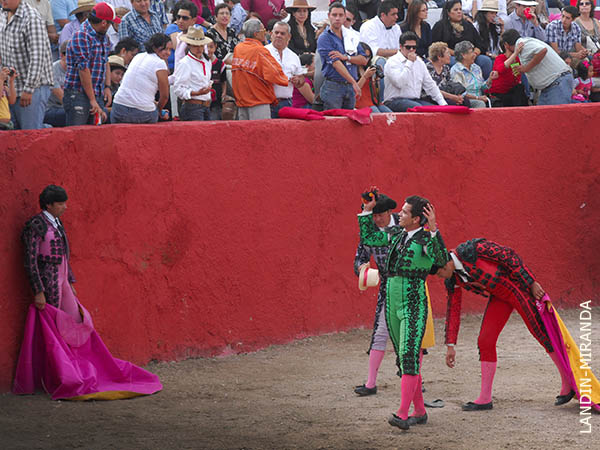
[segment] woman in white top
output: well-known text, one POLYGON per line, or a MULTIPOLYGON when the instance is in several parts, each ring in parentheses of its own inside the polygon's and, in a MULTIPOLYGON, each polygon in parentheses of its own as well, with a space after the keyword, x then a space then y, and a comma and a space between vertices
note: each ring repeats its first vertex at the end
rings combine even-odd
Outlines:
POLYGON ((157 123, 159 116, 159 111, 166 105, 169 95, 168 70, 167 62, 172 46, 170 38, 164 34, 156 33, 145 44, 146 52, 137 54, 129 65, 114 99, 111 114, 111 123, 157 123), (158 102, 154 101, 157 90, 160 94, 158 102))
POLYGON ((210 121, 211 88, 212 84, 211 77, 212 64, 204 51, 206 44, 214 42, 206 36, 201 28, 189 27, 187 33, 179 38, 188 45, 188 54, 179 61, 174 74, 174 90, 177 97, 184 101, 179 113, 180 119, 184 121, 210 121))

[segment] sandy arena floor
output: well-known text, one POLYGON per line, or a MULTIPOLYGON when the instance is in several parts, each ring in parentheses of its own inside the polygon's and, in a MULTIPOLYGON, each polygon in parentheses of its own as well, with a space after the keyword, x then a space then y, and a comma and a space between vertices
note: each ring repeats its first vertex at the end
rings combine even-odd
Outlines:
MULTIPOLYGON (((188 360, 183 362, 151 364, 148 369, 159 374, 165 386, 163 391, 153 396, 114 402, 56 402, 43 395, 28 396, 0 395, 0 448, 5 449, 284 449, 585 449, 598 448, 599 415, 591 416, 592 434, 579 433, 588 428, 580 424, 579 405, 575 400, 560 408, 552 405, 560 386, 558 372, 538 343, 529 335, 519 316, 514 313, 499 340, 499 362, 494 391, 494 410, 479 412, 461 412, 460 403, 476 399, 479 389, 479 372, 476 342, 481 316, 464 316, 457 351, 457 367, 449 370, 444 363, 445 347, 438 344, 424 360, 425 400, 443 399, 446 406, 440 409, 428 409, 429 422, 404 432, 387 424, 387 417, 399 407, 400 383, 395 373, 393 354, 388 352, 380 370, 377 396, 357 398, 351 389, 366 380, 369 329, 305 339, 288 345, 271 347, 255 353, 221 358, 188 360), (521 340, 523 345, 518 349, 513 345, 521 340)), ((569 310, 561 314, 575 340, 579 342, 579 310, 569 310)), ((600 345, 600 307, 593 310, 593 344, 600 345)), ((443 320, 436 320, 436 336, 443 341, 443 320)), ((591 366, 600 376, 600 365, 595 358, 591 366)))

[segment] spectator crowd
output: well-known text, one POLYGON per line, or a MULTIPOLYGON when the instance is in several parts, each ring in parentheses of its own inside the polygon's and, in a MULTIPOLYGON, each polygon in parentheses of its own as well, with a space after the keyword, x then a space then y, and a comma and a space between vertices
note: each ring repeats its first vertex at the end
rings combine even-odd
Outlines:
POLYGON ((106 123, 153 123, 166 120, 192 121, 278 118, 282 107, 324 110, 370 107, 374 113, 401 112, 419 105, 464 105, 473 108, 527 106, 593 102, 600 100, 600 22, 594 17, 596 0, 572 0, 570 5, 557 0, 348 0, 330 3, 326 19, 316 23, 310 16, 316 8, 306 0, 247 0, 178 0, 0 0, 0 129, 32 129, 106 123), (429 8, 442 8, 438 22, 428 22, 429 8), (550 6, 561 13, 552 15, 550 6))

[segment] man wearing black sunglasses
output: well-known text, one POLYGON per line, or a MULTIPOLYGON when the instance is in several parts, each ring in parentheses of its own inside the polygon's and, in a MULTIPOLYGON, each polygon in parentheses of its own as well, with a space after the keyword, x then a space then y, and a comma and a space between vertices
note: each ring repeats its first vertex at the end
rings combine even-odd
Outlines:
POLYGON ((420 98, 423 90, 439 105, 447 105, 437 85, 431 77, 422 59, 418 57, 416 53, 418 37, 413 31, 407 31, 400 36, 400 51, 386 62, 384 71, 386 82, 384 96, 384 104, 395 112, 403 112, 412 107, 432 104, 420 98))

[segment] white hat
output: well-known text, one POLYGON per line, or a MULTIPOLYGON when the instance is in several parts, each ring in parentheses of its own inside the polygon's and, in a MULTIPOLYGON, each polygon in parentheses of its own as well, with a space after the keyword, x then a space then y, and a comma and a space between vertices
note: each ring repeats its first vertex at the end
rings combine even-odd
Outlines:
POLYGON ((366 264, 360 268, 358 280, 358 285, 359 289, 363 291, 369 287, 373 287, 378 285, 380 279, 379 274, 379 270, 371 268, 366 264))
POLYGON ((530 0, 513 0, 513 2, 521 5, 528 6, 537 6, 538 4, 538 2, 530 0))
POLYGON ((498 0, 483 0, 482 6, 479 9, 479 11, 486 12, 499 12, 498 5, 498 0))

